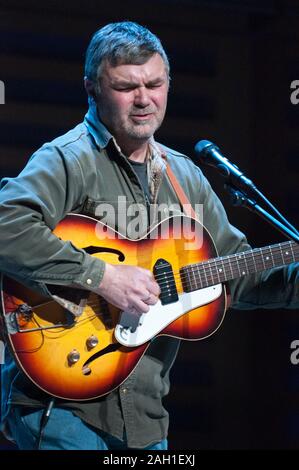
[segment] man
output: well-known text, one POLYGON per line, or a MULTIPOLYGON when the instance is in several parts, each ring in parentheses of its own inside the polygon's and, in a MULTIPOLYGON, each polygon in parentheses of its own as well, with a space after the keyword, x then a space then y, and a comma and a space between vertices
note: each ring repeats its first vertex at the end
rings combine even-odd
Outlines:
MULTIPOLYGON (((120 309, 137 316, 148 311, 158 300, 161 289, 150 271, 137 266, 111 264, 89 254, 58 238, 52 231, 68 212, 76 212, 95 217, 102 203, 109 203, 117 210, 118 196, 125 197, 126 205, 139 204, 149 213, 149 204, 169 205, 181 202, 166 172, 166 165, 170 166, 193 208, 200 203, 203 207, 203 222, 212 236, 219 256, 249 249, 244 235, 229 224, 224 209, 201 172, 189 158, 155 142, 153 135, 163 121, 166 108, 169 83, 169 66, 167 57, 158 38, 145 28, 135 23, 123 22, 107 25, 95 33, 87 50, 85 72, 85 85, 89 98, 89 109, 84 121, 68 133, 45 145, 37 151, 17 178, 3 181, 0 197, 0 254, 2 270, 9 276, 63 303, 65 299, 57 293, 57 285, 94 292, 120 309)), ((100 398, 87 401, 54 400, 36 386, 18 369, 7 351, 3 375, 2 421, 20 449, 115 449, 120 448, 163 449, 167 447, 168 414, 161 401, 169 390, 169 372, 174 362, 179 346, 179 339, 161 336, 153 341, 136 368, 120 386, 100 398)), ((229 283, 233 306, 238 308, 273 307, 287 307, 294 308, 299 306, 298 263, 287 267, 249 276, 229 283)), ((116 229, 126 234, 128 220, 120 218, 116 229)))

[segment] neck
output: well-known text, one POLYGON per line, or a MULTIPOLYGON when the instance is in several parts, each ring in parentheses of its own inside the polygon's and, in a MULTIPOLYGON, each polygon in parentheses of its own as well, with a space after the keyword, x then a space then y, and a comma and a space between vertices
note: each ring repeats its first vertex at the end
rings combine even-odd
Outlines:
POLYGON ((146 142, 146 143, 141 146, 143 147, 139 147, 135 149, 128 150, 127 149, 125 154, 126 154, 129 160, 131 160, 142 163, 146 161, 146 159, 149 149, 148 142, 146 142))
POLYGON ((139 142, 138 145, 131 144, 127 145, 123 145, 119 144, 123 153, 126 155, 129 160, 131 160, 142 163, 145 162, 149 149, 149 144, 148 140, 141 144, 139 142))

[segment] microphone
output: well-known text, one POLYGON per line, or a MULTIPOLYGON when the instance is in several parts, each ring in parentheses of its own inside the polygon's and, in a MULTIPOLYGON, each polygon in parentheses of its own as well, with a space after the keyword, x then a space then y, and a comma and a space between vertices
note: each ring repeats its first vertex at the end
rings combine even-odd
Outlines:
POLYGON ((219 149, 216 145, 211 142, 207 140, 200 140, 195 146, 195 152, 202 163, 216 168, 231 184, 237 188, 242 189, 249 189, 255 193, 257 189, 253 182, 244 175, 235 164, 231 163, 228 159, 221 154, 219 149))

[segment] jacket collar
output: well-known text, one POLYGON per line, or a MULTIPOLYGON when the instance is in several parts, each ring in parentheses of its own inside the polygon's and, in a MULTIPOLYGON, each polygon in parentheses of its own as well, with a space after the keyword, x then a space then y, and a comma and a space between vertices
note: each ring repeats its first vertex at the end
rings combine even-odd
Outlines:
POLYGON ((88 112, 85 114, 84 122, 88 130, 92 136, 97 146, 101 149, 106 148, 109 142, 113 137, 109 131, 99 119, 97 113, 97 109, 96 104, 94 100, 90 100, 88 112))

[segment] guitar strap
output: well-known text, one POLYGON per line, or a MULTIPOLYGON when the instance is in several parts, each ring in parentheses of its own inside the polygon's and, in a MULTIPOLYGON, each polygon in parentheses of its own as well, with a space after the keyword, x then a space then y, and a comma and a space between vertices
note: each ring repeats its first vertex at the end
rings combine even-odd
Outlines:
POLYGON ((192 206, 183 189, 179 183, 170 166, 167 162, 166 165, 166 172, 170 181, 179 200, 184 211, 188 216, 193 218, 197 220, 197 217, 195 212, 192 206))
POLYGON ((166 166, 166 172, 169 179, 177 196, 179 200, 183 210, 188 216, 198 220, 197 216, 192 206, 183 189, 179 183, 170 166, 168 163, 167 159, 167 155, 163 148, 161 144, 156 143, 156 144, 159 149, 161 153, 161 157, 164 159, 166 166))

